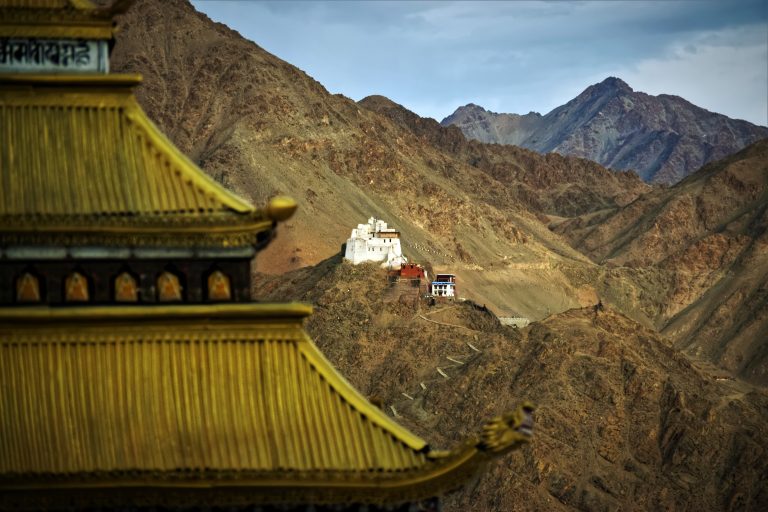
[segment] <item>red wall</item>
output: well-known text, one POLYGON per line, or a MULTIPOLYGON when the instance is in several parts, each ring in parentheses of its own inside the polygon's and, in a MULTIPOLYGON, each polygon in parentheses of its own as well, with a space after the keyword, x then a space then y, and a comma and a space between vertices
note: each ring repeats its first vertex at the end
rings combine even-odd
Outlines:
POLYGON ((407 264, 402 266, 400 273, 401 278, 424 278, 424 269, 419 266, 415 264, 407 264))

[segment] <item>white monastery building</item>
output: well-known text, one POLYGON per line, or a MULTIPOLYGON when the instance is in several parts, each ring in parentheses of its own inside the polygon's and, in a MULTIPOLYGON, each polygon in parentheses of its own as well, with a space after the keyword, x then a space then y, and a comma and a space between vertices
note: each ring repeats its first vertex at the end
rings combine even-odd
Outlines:
POLYGON ((387 223, 379 219, 370 217, 367 224, 358 224, 357 228, 353 229, 351 235, 346 244, 345 259, 355 264, 366 262, 382 262, 382 266, 391 269, 399 269, 407 260, 402 253, 400 238, 400 233, 395 229, 387 227, 387 223))

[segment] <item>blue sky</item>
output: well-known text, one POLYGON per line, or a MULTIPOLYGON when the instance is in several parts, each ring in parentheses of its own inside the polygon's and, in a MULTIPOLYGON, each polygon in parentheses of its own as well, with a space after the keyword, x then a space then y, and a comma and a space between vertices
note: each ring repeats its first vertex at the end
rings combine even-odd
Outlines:
POLYGON ((638 92, 676 94, 705 109, 768 126, 768 0, 553 1, 549 2, 508 1, 470 2, 412 1, 226 1, 192 0, 195 7, 216 21, 224 23, 275 55, 302 69, 332 92, 357 100, 372 94, 384 95, 422 116, 440 120, 471 101, 495 112, 546 113, 576 96, 588 86, 610 76, 619 76, 638 92))

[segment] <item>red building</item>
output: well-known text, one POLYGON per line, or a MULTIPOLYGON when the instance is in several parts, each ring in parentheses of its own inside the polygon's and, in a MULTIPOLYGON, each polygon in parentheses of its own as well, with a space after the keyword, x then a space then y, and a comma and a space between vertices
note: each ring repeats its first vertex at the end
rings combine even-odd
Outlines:
POLYGON ((426 272, 424 268, 420 265, 413 263, 407 263, 402 265, 399 274, 400 278, 405 279, 426 279, 426 272))

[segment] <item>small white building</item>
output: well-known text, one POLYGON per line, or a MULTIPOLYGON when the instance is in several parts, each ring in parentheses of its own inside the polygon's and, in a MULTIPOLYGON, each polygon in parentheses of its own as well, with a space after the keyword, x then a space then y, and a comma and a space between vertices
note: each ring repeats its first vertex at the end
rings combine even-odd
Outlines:
POLYGON ((387 222, 370 217, 367 224, 358 224, 357 228, 353 229, 350 237, 347 241, 344 258, 354 264, 365 262, 382 262, 382 267, 390 269, 399 269, 407 260, 402 253, 400 238, 400 233, 395 229, 387 227, 387 222))
POLYGON ((431 284, 431 294, 437 297, 456 297, 456 276, 453 274, 436 274, 436 278, 431 284))

